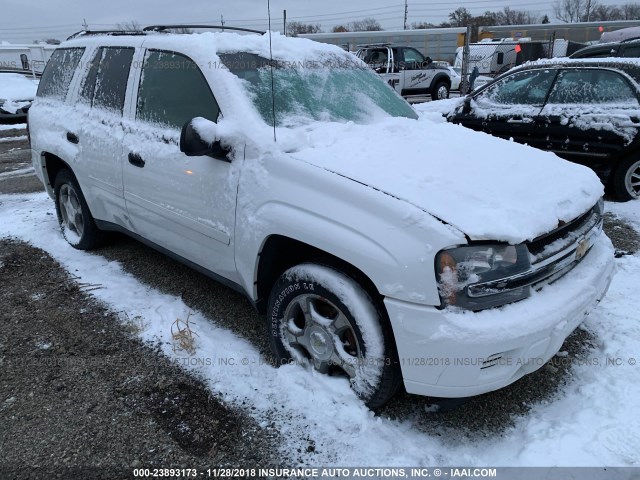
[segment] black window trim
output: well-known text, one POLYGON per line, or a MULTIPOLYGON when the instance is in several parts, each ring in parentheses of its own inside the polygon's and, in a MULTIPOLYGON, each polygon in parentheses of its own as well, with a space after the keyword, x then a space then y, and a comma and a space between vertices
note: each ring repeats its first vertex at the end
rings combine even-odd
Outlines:
POLYGON ((134 104, 135 106, 133 120, 142 122, 151 123, 145 120, 138 120, 138 109, 137 107, 139 99, 140 91, 142 84, 142 76, 144 72, 144 65, 149 52, 170 53, 168 54, 178 55, 187 59, 192 62, 196 67, 197 72, 200 74, 213 98, 218 107, 218 115, 214 123, 218 124, 218 121, 223 114, 222 109, 207 79, 204 75, 199 65, 192 58, 185 54, 177 51, 158 48, 143 48, 143 51, 141 67, 138 76, 138 85, 134 104))

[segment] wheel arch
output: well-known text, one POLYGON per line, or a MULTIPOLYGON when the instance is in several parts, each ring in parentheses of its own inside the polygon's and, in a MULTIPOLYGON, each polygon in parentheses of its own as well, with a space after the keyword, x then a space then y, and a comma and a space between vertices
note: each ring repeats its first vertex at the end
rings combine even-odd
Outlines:
POLYGON ((268 298, 272 288, 279 277, 288 269, 301 263, 312 261, 338 269, 355 280, 371 295, 373 300, 382 304, 382 296, 372 280, 361 270, 352 264, 326 251, 301 241, 282 235, 274 234, 265 239, 259 254, 255 279, 257 297, 255 305, 259 313, 266 313, 268 298))
POLYGON ((450 90, 451 86, 451 79, 449 75, 445 73, 439 73, 433 78, 432 85, 432 90, 436 86, 441 82, 445 82, 450 90))
POLYGON ((43 177, 45 181, 45 188, 50 195, 53 195, 55 180, 58 173, 63 169, 67 169, 75 176, 72 169, 68 163, 58 156, 49 152, 41 152, 41 163, 43 171, 43 177))

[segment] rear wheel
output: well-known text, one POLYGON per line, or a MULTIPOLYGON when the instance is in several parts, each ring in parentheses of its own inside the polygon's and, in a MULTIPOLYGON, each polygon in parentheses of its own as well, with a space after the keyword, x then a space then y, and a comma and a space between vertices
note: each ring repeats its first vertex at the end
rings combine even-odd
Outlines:
POLYGON ((446 82, 438 82, 434 87, 431 94, 432 100, 443 100, 449 98, 449 87, 446 82))
POLYGON ((102 233, 96 226, 75 176, 67 169, 63 169, 57 174, 54 185, 55 203, 58 220, 64 237, 72 247, 82 250, 88 250, 94 248, 100 244, 102 239, 102 233))
POLYGON ((320 373, 347 378, 355 392, 372 408, 377 408, 389 400, 397 390, 401 379, 393 338, 387 318, 374 303, 366 291, 352 278, 333 268, 317 264, 302 264, 288 270, 279 278, 270 295, 268 310, 268 326, 270 343, 276 359, 282 364, 294 362, 314 369, 320 373))
POLYGON ((613 173, 612 185, 614 193, 617 199, 623 201, 640 198, 640 157, 636 156, 622 160, 615 169, 613 173))

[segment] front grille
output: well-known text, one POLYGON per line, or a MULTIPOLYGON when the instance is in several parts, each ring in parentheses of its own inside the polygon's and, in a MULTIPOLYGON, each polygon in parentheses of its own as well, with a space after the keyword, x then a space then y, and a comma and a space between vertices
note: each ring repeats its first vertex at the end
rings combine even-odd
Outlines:
POLYGON ((572 244, 579 238, 588 233, 593 227, 602 222, 602 217, 597 205, 581 216, 570 222, 562 224, 558 228, 527 243, 528 250, 532 256, 532 264, 537 263, 556 254, 572 244))
POLYGON ((531 257, 532 270, 537 273, 535 281, 531 283, 533 288, 539 289, 546 284, 552 283, 573 269, 586 255, 592 246, 594 239, 602 230, 603 222, 600 206, 596 205, 589 211, 571 222, 565 224, 546 235, 540 237, 527 244, 531 257))
POLYGON ((587 254, 602 229, 603 222, 600 205, 596 205, 590 211, 573 221, 560 226, 555 230, 526 244, 529 251, 531 266, 527 271, 504 278, 470 285, 467 290, 469 297, 479 297, 498 294, 504 295, 510 292, 516 292, 520 297, 523 290, 531 288, 538 290, 544 286, 555 281, 573 269, 587 254))

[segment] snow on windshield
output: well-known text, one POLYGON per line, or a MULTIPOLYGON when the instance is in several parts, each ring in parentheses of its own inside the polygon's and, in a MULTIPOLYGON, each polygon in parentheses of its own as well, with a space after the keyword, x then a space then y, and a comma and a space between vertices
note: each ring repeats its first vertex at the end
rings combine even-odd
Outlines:
POLYGON ((293 126, 316 121, 351 121, 363 123, 382 116, 417 118, 416 114, 410 106, 363 64, 355 59, 326 54, 312 61, 296 62, 277 60, 272 61, 255 54, 242 52, 219 55, 224 65, 242 80, 262 118, 272 126, 275 111, 276 126, 293 126))

